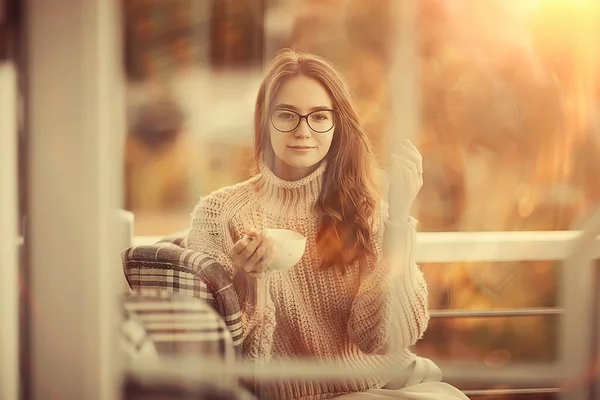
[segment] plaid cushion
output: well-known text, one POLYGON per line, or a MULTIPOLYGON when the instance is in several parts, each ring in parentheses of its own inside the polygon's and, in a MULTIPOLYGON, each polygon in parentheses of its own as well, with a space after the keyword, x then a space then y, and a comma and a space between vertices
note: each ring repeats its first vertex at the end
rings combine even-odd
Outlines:
POLYGON ((123 303, 127 318, 125 325, 129 334, 130 342, 138 351, 143 350, 142 346, 150 340, 160 355, 199 355, 205 357, 215 357, 227 360, 234 360, 235 354, 232 337, 221 317, 205 302, 189 296, 178 295, 159 290, 143 289, 139 291, 125 294, 123 303))
POLYGON ((123 269, 128 283, 132 290, 137 292, 149 289, 190 296, 202 299, 218 312, 223 319, 232 337, 235 348, 241 351, 242 332, 241 327, 241 314, 239 300, 229 276, 221 265, 197 252, 184 248, 184 237, 166 237, 154 245, 134 246, 122 252, 123 269))
POLYGON ((158 356, 157 350, 152 340, 148 334, 141 321, 136 317, 134 313, 129 312, 125 312, 124 322, 121 327, 120 344, 127 357, 130 359, 156 360, 158 356))

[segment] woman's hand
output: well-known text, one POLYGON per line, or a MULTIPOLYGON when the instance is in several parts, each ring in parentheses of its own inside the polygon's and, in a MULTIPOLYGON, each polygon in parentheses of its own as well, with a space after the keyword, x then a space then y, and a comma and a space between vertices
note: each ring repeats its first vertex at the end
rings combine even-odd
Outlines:
POLYGON ((243 238, 236 242, 229 254, 235 268, 255 276, 259 276, 263 274, 274 260, 275 256, 275 247, 272 239, 263 232, 258 233, 253 229, 249 229, 243 238))
POLYGON ((403 223, 408 220, 412 206, 423 184, 423 177, 422 156, 416 147, 406 138, 400 145, 398 154, 392 154, 391 159, 390 178, 389 201, 390 211, 389 209, 390 219, 393 222, 403 223))

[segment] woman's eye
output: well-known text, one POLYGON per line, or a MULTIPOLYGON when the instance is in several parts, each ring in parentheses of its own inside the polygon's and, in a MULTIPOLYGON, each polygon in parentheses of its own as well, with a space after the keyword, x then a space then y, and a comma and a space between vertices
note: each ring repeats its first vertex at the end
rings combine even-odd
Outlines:
POLYGON ((313 120, 318 121, 324 121, 328 119, 328 116, 324 114, 313 114, 312 117, 313 120))
POLYGON ((296 116, 292 113, 288 112, 281 112, 278 114, 278 118, 285 119, 292 119, 296 116))

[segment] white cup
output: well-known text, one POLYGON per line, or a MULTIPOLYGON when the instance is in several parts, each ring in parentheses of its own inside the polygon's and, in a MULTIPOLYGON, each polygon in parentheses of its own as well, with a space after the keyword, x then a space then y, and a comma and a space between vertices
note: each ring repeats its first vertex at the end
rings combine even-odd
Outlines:
POLYGON ((288 270, 295 266, 300 260, 304 254, 306 243, 306 237, 296 231, 285 229, 266 229, 266 233, 274 242, 276 249, 276 258, 269 267, 270 269, 282 271, 288 270))

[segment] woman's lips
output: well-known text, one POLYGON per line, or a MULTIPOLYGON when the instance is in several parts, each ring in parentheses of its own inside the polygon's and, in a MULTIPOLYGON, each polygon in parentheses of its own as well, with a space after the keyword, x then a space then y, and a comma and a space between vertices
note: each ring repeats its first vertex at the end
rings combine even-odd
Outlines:
POLYGON ((314 147, 306 146, 289 146, 287 147, 295 151, 306 151, 314 149, 314 147))

